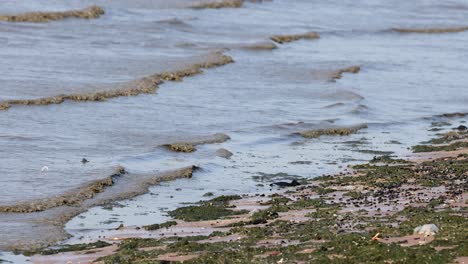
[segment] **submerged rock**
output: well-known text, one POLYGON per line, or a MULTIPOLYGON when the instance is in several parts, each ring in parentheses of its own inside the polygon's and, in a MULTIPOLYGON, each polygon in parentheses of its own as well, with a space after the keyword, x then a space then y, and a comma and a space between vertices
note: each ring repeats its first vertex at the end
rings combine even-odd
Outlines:
POLYGON ((269 185, 271 186, 276 185, 280 187, 292 187, 301 185, 297 180, 293 180, 290 182, 275 182, 269 185))
POLYGON ((426 236, 430 236, 435 235, 438 231, 439 233, 439 228, 434 224, 426 224, 416 227, 414 230, 414 234, 424 235, 426 236))
POLYGON ((222 148, 216 151, 216 155, 220 157, 228 159, 233 156, 233 153, 226 149, 222 148))

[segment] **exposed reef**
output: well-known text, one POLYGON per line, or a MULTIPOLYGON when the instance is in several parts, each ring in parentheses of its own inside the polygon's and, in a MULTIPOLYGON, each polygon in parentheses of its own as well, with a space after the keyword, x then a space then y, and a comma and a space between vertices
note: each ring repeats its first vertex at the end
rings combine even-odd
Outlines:
POLYGON ((284 35, 276 35, 271 37, 270 39, 275 42, 281 44, 287 43, 303 39, 319 39, 320 37, 318 33, 314 32, 310 32, 302 34, 284 35))
POLYGON ((85 93, 81 93, 66 95, 59 95, 50 97, 34 99, 20 99, 0 101, 0 110, 5 110, 9 108, 13 105, 39 105, 62 104, 65 100, 76 101, 104 101, 111 98, 126 96, 135 96, 141 94, 150 94, 155 92, 164 81, 182 81, 183 78, 201 74, 203 69, 218 67, 234 62, 233 58, 218 52, 207 55, 206 61, 190 65, 182 69, 174 71, 155 74, 135 81, 123 88, 109 90, 105 91, 85 93))
POLYGON ((94 19, 98 18, 105 13, 103 8, 95 5, 79 10, 74 10, 59 12, 29 12, 21 14, 11 15, 0 15, 0 21, 17 22, 26 22, 43 23, 55 20, 60 20, 70 18, 90 19, 94 19))

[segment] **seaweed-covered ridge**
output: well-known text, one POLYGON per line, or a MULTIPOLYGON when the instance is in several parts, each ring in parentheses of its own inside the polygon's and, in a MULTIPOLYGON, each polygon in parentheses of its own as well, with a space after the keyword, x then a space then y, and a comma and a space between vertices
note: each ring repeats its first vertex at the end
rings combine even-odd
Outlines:
POLYGON ((222 143, 227 141, 231 138, 227 135, 222 133, 217 133, 212 135, 201 137, 200 138, 186 141, 182 141, 170 143, 163 145, 163 146, 172 151, 177 152, 184 152, 188 153, 196 151, 196 146, 205 144, 209 144, 222 143))
POLYGON ((333 71, 331 74, 329 79, 331 82, 335 82, 337 80, 342 78, 344 73, 349 73, 356 74, 360 72, 361 71, 361 67, 356 65, 348 67, 347 67, 333 71))
POLYGON ((299 135, 305 138, 317 138, 324 135, 331 136, 346 136, 357 132, 362 129, 367 128, 367 124, 361 124, 359 125, 352 126, 346 127, 335 127, 331 128, 315 129, 303 131, 295 133, 293 134, 299 135))
POLYGON ((206 2, 202 2, 192 5, 193 6, 189 6, 194 9, 212 9, 231 8, 239 8, 243 6, 244 0, 224 0, 220 1, 206 2))
POLYGON ((403 33, 410 33, 429 34, 434 34, 451 33, 455 33, 459 32, 468 31, 468 26, 463 26, 465 27, 458 27, 438 28, 394 28, 391 30, 396 32, 403 33))
POLYGON ((154 74, 135 81, 125 87, 121 88, 104 91, 84 93, 80 93, 65 95, 59 95, 50 97, 34 99, 19 99, 0 101, 0 110, 7 110, 13 105, 41 105, 60 104, 67 100, 80 102, 81 101, 104 101, 111 98, 127 96, 136 96, 142 94, 151 94, 156 92, 160 85, 166 81, 181 81, 186 77, 194 76, 203 72, 203 69, 218 67, 234 62, 233 58, 218 52, 209 54, 204 62, 189 65, 179 70, 154 74))
POLYGON ((105 13, 104 9, 98 6, 94 5, 80 10, 73 10, 58 12, 30 12, 14 15, 0 15, 0 21, 15 22, 24 22, 43 23, 56 20, 60 20, 70 18, 90 19, 94 19, 98 18, 105 13))
POLYGON ((303 39, 319 39, 320 37, 318 33, 314 32, 309 32, 301 34, 283 35, 277 35, 270 37, 271 40, 277 43, 282 44, 291 42, 303 39))

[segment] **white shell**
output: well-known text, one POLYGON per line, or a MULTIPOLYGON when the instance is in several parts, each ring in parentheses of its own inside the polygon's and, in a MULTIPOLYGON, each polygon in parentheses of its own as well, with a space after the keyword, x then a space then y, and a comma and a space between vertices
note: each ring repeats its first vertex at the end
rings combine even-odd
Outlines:
POLYGON ((426 225, 419 226, 414 229, 414 234, 416 234, 428 236, 435 235, 438 231, 439 233, 439 228, 434 224, 424 224, 426 225))

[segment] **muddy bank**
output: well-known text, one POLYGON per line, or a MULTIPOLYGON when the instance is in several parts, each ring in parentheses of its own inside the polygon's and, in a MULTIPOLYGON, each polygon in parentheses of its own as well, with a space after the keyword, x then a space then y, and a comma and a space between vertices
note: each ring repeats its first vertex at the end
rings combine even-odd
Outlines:
POLYGON ((189 65, 179 70, 155 74, 135 81, 121 88, 107 91, 86 93, 81 94, 59 95, 45 98, 31 99, 24 99, 0 101, 0 110, 6 110, 13 105, 41 105, 60 104, 67 100, 79 102, 82 101, 104 101, 111 98, 126 96, 136 96, 142 94, 151 94, 155 92, 164 81, 182 81, 183 78, 201 74, 203 69, 218 67, 235 62, 231 57, 218 52, 215 53, 209 54, 204 62, 189 65))
POLYGON ((319 39, 320 37, 318 33, 314 32, 310 32, 302 34, 282 35, 277 35, 270 37, 271 40, 277 43, 282 44, 292 42, 303 39, 319 39))
POLYGON ((217 133, 212 135, 196 138, 192 140, 175 142, 174 143, 170 143, 163 145, 163 146, 172 151, 177 152, 184 152, 188 153, 196 151, 196 146, 200 145, 222 143, 227 141, 231 138, 227 135, 222 133, 217 133))
POLYGON ((65 223, 74 217, 92 207, 104 205, 119 200, 128 199, 148 192, 149 187, 165 181, 170 181, 183 178, 191 178, 194 172, 199 169, 195 166, 183 168, 154 175, 138 175, 120 171, 112 178, 113 182, 105 183, 102 191, 98 192, 99 188, 87 186, 77 194, 82 195, 76 198, 71 194, 64 195, 65 199, 70 199, 76 203, 61 202, 60 197, 54 197, 37 202, 33 202, 29 205, 25 204, 19 205, 22 210, 17 210, 12 206, 0 213, 0 230, 2 234, 2 240, 0 240, 0 250, 14 251, 17 250, 28 250, 47 247, 69 237, 69 234, 63 230, 65 223), (42 207, 36 208, 37 204, 42 207), (87 193, 88 190, 91 194, 87 193), (90 196, 91 198, 85 199, 90 196))
POLYGON ((360 125, 353 126, 347 127, 336 127, 332 128, 316 129, 308 130, 294 133, 294 135, 299 135, 305 138, 317 138, 324 135, 329 136, 345 136, 358 132, 359 130, 367 128, 367 124, 362 124, 360 125))
POLYGON ((356 74, 360 72, 361 71, 361 67, 359 66, 352 66, 340 69, 334 71, 330 74, 329 81, 334 82, 337 80, 342 78, 344 73, 349 73, 356 74))
POLYGON ((105 13, 103 8, 94 5, 80 10, 74 10, 59 12, 30 12, 21 14, 11 15, 0 15, 0 21, 15 22, 26 22, 43 23, 55 20, 60 20, 70 18, 90 19, 94 19, 98 18, 105 13))
POLYGON ((453 33, 467 31, 468 27, 454 27, 452 28, 393 28, 392 31, 402 33, 411 33, 430 34, 436 34, 449 33, 453 33))
POLYGON ((194 9, 212 9, 231 8, 239 8, 243 6, 244 0, 222 0, 222 1, 202 2, 195 4, 191 6, 190 7, 194 9))
MULTIPOLYGON (((114 248, 106 247, 93 253, 81 251, 66 255, 69 262, 87 254, 87 258, 108 263, 123 262, 182 261, 193 263, 257 262, 262 263, 326 263, 330 262, 363 263, 397 262, 412 263, 449 263, 467 257, 466 244, 468 188, 465 183, 468 179, 468 147, 461 152, 454 152, 443 158, 437 158, 437 153, 423 160, 406 160, 383 156, 377 157, 367 163, 354 166, 352 170, 334 176, 324 175, 293 188, 286 188, 271 195, 222 196, 171 211, 170 215, 179 220, 160 224, 152 231, 137 227, 129 227, 108 232, 104 241, 115 243, 114 248)), ((34 259, 44 261, 51 260, 57 257, 36 255, 34 259)))

